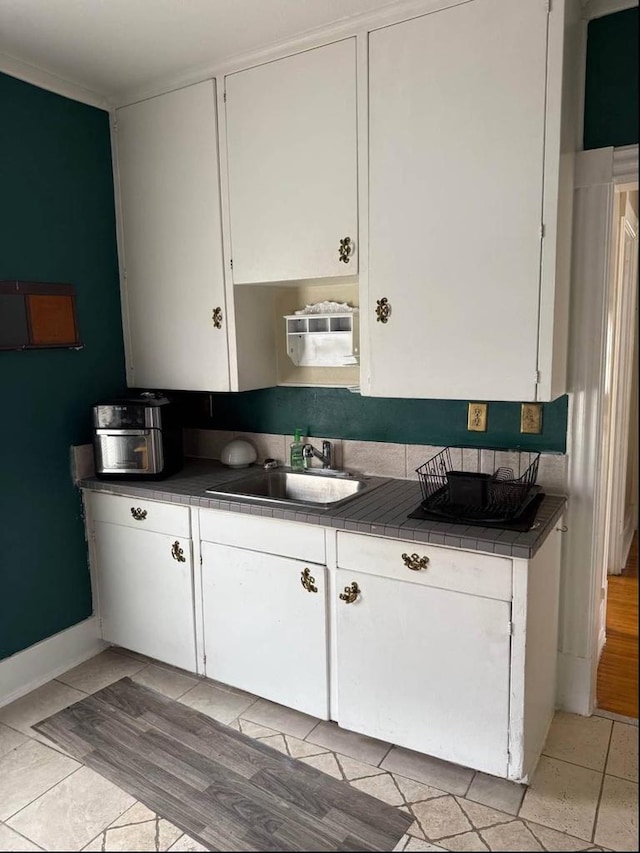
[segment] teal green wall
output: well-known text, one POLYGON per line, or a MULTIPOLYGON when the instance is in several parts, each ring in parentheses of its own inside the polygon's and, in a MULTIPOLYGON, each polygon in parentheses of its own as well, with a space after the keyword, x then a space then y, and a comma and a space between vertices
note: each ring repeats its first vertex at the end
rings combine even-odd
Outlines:
POLYGON ((520 434, 520 403, 493 402, 489 404, 487 431, 482 433, 467 431, 467 401, 417 400, 362 397, 343 389, 279 387, 241 393, 201 395, 187 393, 180 395, 184 424, 191 427, 283 434, 291 434, 299 426, 307 436, 316 436, 413 444, 478 446, 496 448, 516 448, 565 453, 566 442, 568 397, 564 396, 550 404, 543 404, 543 432, 539 435, 520 434))
POLYGON ((101 397, 123 391, 125 380, 119 292, 108 114, 0 74, 0 278, 73 283, 76 287, 78 322, 85 349, 78 351, 48 349, 25 352, 0 351, 0 660, 91 615, 91 593, 79 493, 71 482, 69 461, 70 445, 90 441, 90 406, 101 397))
POLYGON ((588 27, 585 97, 584 148, 589 149, 612 146, 621 146, 638 143, 638 7, 592 20, 588 27))

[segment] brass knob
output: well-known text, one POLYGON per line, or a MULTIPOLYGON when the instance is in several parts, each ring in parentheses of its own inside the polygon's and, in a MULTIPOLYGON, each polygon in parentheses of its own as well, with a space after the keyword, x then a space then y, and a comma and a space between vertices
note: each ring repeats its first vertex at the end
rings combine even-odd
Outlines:
POLYGON ((390 315, 391 311, 391 307, 389 301, 384 297, 377 301, 376 313, 377 317, 377 321, 386 324, 390 315))
POLYGON ((212 317, 213 324, 216 329, 222 329, 222 324, 223 316, 221 307, 217 307, 213 309, 212 317))
POLYGON ((305 568, 301 573, 301 583, 304 589, 309 592, 313 593, 317 593, 319 591, 315 585, 315 578, 311 576, 309 568, 305 568))
POLYGON ((339 252, 339 261, 346 263, 349 263, 350 257, 353 251, 353 244, 350 237, 348 235, 347 237, 340 239, 339 252))
POLYGON ((352 582, 350 586, 345 586, 344 592, 339 595, 339 598, 344 601, 348 604, 355 602, 361 592, 361 591, 356 582, 352 582))
POLYGON ((184 551, 180 546, 179 541, 176 540, 173 544, 171 550, 171 554, 173 559, 179 562, 186 562, 186 558, 184 556, 184 551))
POLYGON ((409 555, 403 552, 402 556, 405 566, 412 570, 417 571, 424 569, 426 569, 429 562, 429 558, 425 556, 421 557, 416 553, 409 555))
POLYGON ((134 519, 140 521, 146 519, 147 515, 147 511, 139 507, 131 507, 130 510, 132 515, 134 519))

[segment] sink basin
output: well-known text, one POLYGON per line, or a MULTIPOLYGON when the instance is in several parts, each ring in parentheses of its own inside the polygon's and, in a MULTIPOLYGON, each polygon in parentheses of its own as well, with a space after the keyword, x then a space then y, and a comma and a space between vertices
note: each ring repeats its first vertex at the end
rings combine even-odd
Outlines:
POLYGON ((300 473, 287 470, 270 470, 257 472, 239 479, 206 489, 207 494, 229 499, 248 499, 267 504, 313 506, 321 508, 334 507, 367 492, 378 484, 369 478, 352 476, 344 472, 327 473, 323 472, 306 472, 300 473))

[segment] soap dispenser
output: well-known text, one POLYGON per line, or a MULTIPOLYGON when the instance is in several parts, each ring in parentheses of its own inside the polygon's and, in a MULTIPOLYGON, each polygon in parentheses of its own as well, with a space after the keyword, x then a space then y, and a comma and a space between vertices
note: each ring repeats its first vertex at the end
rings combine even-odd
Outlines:
POLYGON ((290 446, 290 466, 293 471, 305 471, 303 450, 304 444, 301 439, 301 429, 295 429, 294 440, 290 446))

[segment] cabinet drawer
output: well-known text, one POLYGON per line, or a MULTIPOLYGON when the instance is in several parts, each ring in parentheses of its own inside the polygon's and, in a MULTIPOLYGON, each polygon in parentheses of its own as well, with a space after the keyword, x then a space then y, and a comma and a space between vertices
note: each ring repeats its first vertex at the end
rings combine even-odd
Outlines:
POLYGON ((94 492, 86 492, 93 520, 112 523, 145 530, 173 535, 190 539, 190 512, 189 507, 147 500, 136 496, 118 496, 94 492))
POLYGON ((325 536, 323 528, 304 524, 228 512, 200 509, 200 539, 206 541, 303 560, 320 564, 325 564, 325 536))
POLYGON ((507 558, 407 541, 337 531, 337 564, 339 568, 352 570, 505 601, 512 600, 512 561, 507 558), (413 570, 404 563, 403 553, 410 557, 415 554, 420 558, 426 557, 428 561, 425 568, 413 570))

